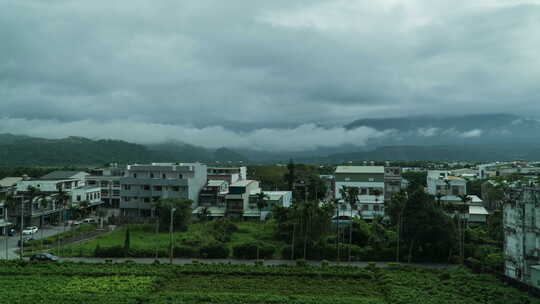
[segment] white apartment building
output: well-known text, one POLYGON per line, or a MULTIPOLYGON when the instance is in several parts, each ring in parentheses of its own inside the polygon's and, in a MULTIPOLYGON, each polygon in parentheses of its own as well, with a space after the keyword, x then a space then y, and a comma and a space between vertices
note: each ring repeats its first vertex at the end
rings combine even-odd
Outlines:
POLYGON ((353 215, 358 215, 365 219, 372 219, 376 216, 384 216, 385 184, 385 167, 381 166, 338 166, 335 171, 335 186, 334 190, 336 199, 341 200, 343 203, 338 213, 349 216, 352 210, 353 215), (358 201, 358 205, 356 209, 348 205, 342 200, 342 196, 340 190, 343 186, 350 187, 357 187, 359 190, 358 201))
POLYGON ((458 195, 467 195, 467 190, 466 188, 467 182, 465 179, 451 175, 451 172, 447 171, 437 170, 429 170, 427 177, 427 191, 430 195, 434 195, 440 194, 444 196, 440 197, 441 201, 446 203, 457 202, 461 201, 458 195))

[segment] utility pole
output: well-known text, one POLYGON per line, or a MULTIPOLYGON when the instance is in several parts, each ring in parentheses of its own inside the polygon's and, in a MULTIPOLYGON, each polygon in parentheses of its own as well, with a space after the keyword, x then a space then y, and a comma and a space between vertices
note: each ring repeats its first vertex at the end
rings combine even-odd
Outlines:
POLYGON ((21 261, 23 258, 24 249, 23 236, 24 218, 24 196, 21 196, 21 208, 20 233, 20 248, 19 252, 21 261))
POLYGON ((171 265, 173 261, 173 222, 173 215, 176 210, 176 208, 171 208, 170 217, 170 225, 169 229, 170 235, 170 251, 169 258, 171 265))

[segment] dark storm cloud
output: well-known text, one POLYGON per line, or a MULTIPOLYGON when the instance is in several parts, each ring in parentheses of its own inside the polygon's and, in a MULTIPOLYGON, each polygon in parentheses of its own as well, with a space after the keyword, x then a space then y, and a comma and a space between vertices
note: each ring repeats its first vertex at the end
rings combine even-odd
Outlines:
MULTIPOLYGON (((331 130, 345 130, 337 127, 357 118, 429 114, 451 114, 497 112, 533 113, 538 110, 540 66, 537 50, 540 43, 540 7, 537 1, 403 1, 393 0, 369 1, 340 0, 332 1, 229 1, 207 0, 179 1, 0 1, 0 116, 4 117, 0 131, 29 133, 55 137, 66 134, 131 139, 128 128, 137 123, 152 130, 177 128, 170 135, 221 128, 224 136, 249 136, 273 130, 284 134, 292 130, 309 130, 328 136, 327 132, 311 124, 327 126, 331 130), (257 126, 249 133, 227 131, 223 126, 257 126), (127 131, 109 132, 95 125, 113 126, 127 131), (77 129, 87 126, 104 133, 77 129), (40 126, 48 126, 48 131, 40 131, 40 126)), ((342 135, 337 143, 363 143, 356 135, 342 135)), ((361 138, 382 135, 364 130, 361 138)), ((254 144, 234 140, 239 146, 254 144)))

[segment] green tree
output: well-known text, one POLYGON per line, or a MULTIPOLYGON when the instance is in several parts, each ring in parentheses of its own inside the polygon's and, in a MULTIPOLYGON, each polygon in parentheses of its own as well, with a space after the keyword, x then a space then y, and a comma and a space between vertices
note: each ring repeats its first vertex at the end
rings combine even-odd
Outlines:
POLYGON ((129 255, 130 245, 130 229, 129 224, 126 230, 124 242, 124 246, 123 248, 125 256, 127 257, 128 253, 129 255))
POLYGON ((402 238, 407 247, 408 252, 407 257, 409 262, 413 260, 422 261, 422 260, 437 261, 447 261, 454 247, 454 243, 456 239, 452 223, 451 218, 440 209, 435 207, 432 203, 429 195, 420 187, 409 193, 403 215, 403 225, 402 238))
POLYGON ((173 213, 173 220, 174 224, 173 227, 175 231, 187 231, 188 225, 191 219, 192 207, 193 201, 188 199, 176 198, 166 198, 159 200, 157 205, 157 209, 159 216, 159 231, 163 232, 167 232, 169 230, 171 211, 172 209, 176 209, 173 213))

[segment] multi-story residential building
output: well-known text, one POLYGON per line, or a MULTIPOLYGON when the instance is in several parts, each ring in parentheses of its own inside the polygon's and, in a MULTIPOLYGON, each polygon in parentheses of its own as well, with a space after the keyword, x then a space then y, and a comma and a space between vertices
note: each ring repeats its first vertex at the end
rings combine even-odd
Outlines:
POLYGON ((151 216, 154 208, 154 203, 162 198, 181 198, 193 200, 193 209, 197 206, 200 192, 207 182, 207 166, 199 163, 153 163, 151 164, 142 164, 128 165, 124 175, 120 180, 121 186, 120 192, 121 196, 120 207, 121 211, 124 215, 135 216, 151 216))
POLYGON ((250 196, 249 201, 248 208, 244 210, 244 217, 247 218, 259 219, 263 220, 267 218, 273 211, 274 207, 278 206, 283 207, 290 207, 292 203, 292 191, 263 191, 265 203, 265 207, 259 210, 257 204, 256 197, 261 191, 254 190, 250 196))
POLYGON ((226 210, 226 202, 225 198, 229 191, 229 183, 225 180, 208 180, 207 184, 202 188, 200 192, 199 197, 198 207, 194 209, 193 214, 200 214, 205 207, 208 212, 208 216, 213 217, 224 217, 226 210))
POLYGON ((106 207, 115 208, 119 208, 120 206, 121 194, 120 196, 121 187, 121 183, 120 181, 124 174, 126 170, 125 168, 115 167, 110 167, 108 168, 96 169, 90 170, 90 175, 86 176, 86 184, 90 186, 99 186, 101 189, 101 199, 106 207))
POLYGON ((250 197, 256 194, 262 192, 258 181, 250 180, 242 180, 235 183, 231 184, 229 188, 229 192, 226 196, 226 215, 233 217, 251 217, 260 216, 260 213, 256 215, 253 211, 256 207, 250 197))
POLYGON ((208 180, 223 180, 228 181, 229 185, 237 182, 237 181, 246 180, 247 178, 247 167, 243 166, 244 167, 208 167, 207 172, 208 176, 208 180))
POLYGON ((460 202, 461 200, 459 196, 467 194, 467 190, 466 185, 467 183, 465 179, 451 175, 450 171, 434 170, 429 170, 427 177, 427 192, 432 195, 442 195, 440 201, 445 203, 460 202))
POLYGON ((534 287, 540 288, 540 188, 514 188, 507 191, 503 207, 504 244, 505 264, 505 275, 512 278, 534 287))
POLYGON ((351 213, 356 214, 365 219, 372 219, 376 216, 384 216, 385 182, 385 168, 382 166, 337 166, 335 173, 335 195, 337 200, 342 200, 343 204, 339 212, 348 215, 351 213), (350 187, 357 187, 359 191, 357 210, 351 210, 351 206, 347 205, 342 199, 340 191, 343 186, 350 187))
MULTIPOLYGON (((22 211, 25 218, 24 222, 26 226, 31 225, 42 225, 58 221, 60 218, 59 214, 62 209, 56 198, 60 190, 64 191, 70 199, 68 205, 72 207, 79 205, 83 201, 88 202, 88 207, 93 208, 102 203, 101 198, 100 188, 85 185, 85 178, 90 174, 80 171, 55 171, 36 179, 24 179, 17 183, 16 190, 16 198, 24 203, 22 211), (29 189, 32 187, 39 190, 40 197, 30 197, 29 189)), ((21 208, 18 207, 11 210, 9 214, 11 221, 20 225, 20 220, 21 208)), ((71 216, 68 211, 67 216, 71 216)))
POLYGON ((385 167, 384 180, 384 199, 387 204, 397 192, 402 190, 402 186, 401 167, 385 167))

